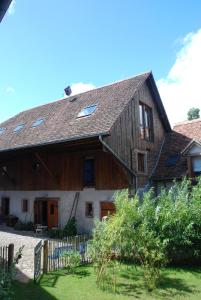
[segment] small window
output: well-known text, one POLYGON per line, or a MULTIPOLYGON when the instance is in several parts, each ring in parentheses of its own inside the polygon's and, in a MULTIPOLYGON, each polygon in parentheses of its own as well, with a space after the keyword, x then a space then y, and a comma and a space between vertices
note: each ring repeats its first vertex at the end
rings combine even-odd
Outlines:
POLYGON ((82 117, 88 116, 90 115, 96 110, 97 106, 98 105, 93 104, 95 105, 93 105, 86 107, 80 111, 77 117, 79 118, 82 117))
POLYGON ((194 175, 195 176, 197 176, 201 175, 201 156, 194 156, 196 157, 192 157, 192 167, 194 175))
POLYGON ((16 126, 13 131, 13 132, 17 133, 15 132, 19 132, 24 128, 25 124, 20 124, 16 126))
POLYGON ((22 202, 22 212, 28 212, 28 200, 27 199, 23 199, 22 202))
POLYGON ((41 125, 44 123, 44 119, 40 118, 41 119, 37 119, 36 122, 35 120, 31 127, 33 128, 41 125))
POLYGON ((145 153, 138 152, 137 155, 137 164, 138 164, 137 166, 138 172, 143 173, 147 172, 146 171, 146 160, 145 153))
POLYGON ((140 102, 139 105, 139 120, 140 134, 140 138, 145 140, 153 142, 154 138, 153 124, 153 120, 152 109, 148 106, 140 102))
POLYGON ((93 203, 91 202, 86 202, 85 207, 85 216, 87 217, 91 217, 92 219, 94 215, 93 208, 93 203))
POLYGON ((2 135, 5 131, 7 129, 3 128, 0 128, 0 135, 2 135))
POLYGON ((83 177, 84 181, 84 186, 87 187, 91 187, 95 186, 95 166, 94 159, 92 158, 88 158, 90 159, 85 159, 84 162, 84 179, 83 177))

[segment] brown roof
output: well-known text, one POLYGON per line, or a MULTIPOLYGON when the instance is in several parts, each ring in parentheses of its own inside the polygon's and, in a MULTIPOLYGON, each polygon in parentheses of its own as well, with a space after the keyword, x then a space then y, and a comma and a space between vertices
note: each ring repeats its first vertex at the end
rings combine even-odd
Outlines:
POLYGON ((191 121, 187 121, 180 123, 176 124, 173 129, 178 132, 192 139, 199 141, 201 141, 201 119, 196 119, 191 121))
POLYGON ((145 73, 107 86, 106 86, 60 100, 22 112, 15 116, 0 124, 0 128, 7 128, 0 136, 0 151, 12 150, 14 149, 34 146, 65 141, 97 135, 103 133, 108 134, 112 126, 127 104, 133 97, 136 91, 144 82, 148 77, 152 76, 151 73, 145 73), (83 108, 97 103, 97 108, 93 114, 87 117, 77 118, 78 114, 83 108), (43 118, 45 120, 44 124, 34 128, 31 127, 34 121, 39 118, 43 118), (25 124, 24 128, 19 132, 14 133, 13 130, 18 124, 25 124))
POLYGON ((189 144, 192 140, 201 141, 201 119, 197 119, 195 120, 182 122, 177 124, 173 127, 173 131, 166 135, 165 140, 157 168, 153 178, 161 179, 165 179, 180 178, 187 175, 187 162, 186 157, 181 154, 181 153, 189 144))

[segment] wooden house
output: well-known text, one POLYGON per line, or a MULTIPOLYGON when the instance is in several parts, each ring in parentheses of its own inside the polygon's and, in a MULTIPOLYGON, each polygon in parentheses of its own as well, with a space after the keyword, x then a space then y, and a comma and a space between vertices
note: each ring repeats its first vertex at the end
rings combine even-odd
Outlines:
POLYGON ((131 194, 135 191, 146 186, 155 172, 165 135, 171 131, 170 125, 156 86, 152 73, 148 72, 134 77, 105 86, 74 96, 70 96, 63 99, 22 112, 0 125, 0 198, 1 214, 5 216, 11 214, 16 216, 23 221, 31 221, 53 227, 63 227, 71 216, 76 216, 79 234, 93 229, 94 217, 100 218, 114 211, 113 201, 116 191, 127 188, 131 194))

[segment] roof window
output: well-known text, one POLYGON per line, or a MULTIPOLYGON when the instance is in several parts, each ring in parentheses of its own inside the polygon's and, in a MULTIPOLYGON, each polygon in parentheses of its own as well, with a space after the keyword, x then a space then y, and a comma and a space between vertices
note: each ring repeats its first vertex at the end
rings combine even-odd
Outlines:
POLYGON ((35 121, 34 122, 31 127, 34 128, 32 127, 36 127, 42 125, 44 123, 44 119, 40 118, 35 121))
POLYGON ((96 110, 97 106, 95 103, 94 105, 88 106, 82 109, 79 113, 77 117, 79 118, 82 117, 88 116, 90 115, 96 110))
POLYGON ((7 129, 3 128, 0 128, 0 135, 2 135, 5 131, 7 129))
POLYGON ((13 131, 13 132, 17 133, 15 132, 19 132, 24 128, 25 124, 20 124, 16 126, 13 131))

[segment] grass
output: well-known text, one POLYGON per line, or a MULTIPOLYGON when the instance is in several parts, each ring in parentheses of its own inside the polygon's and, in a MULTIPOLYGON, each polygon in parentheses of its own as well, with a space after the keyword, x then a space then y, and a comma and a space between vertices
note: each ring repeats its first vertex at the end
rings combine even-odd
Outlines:
POLYGON ((71 275, 66 275, 65 270, 61 270, 44 275, 36 286, 32 281, 26 284, 15 282, 14 285, 15 300, 94 300, 127 300, 142 299, 146 300, 151 299, 177 299, 184 300, 182 299, 196 300, 201 299, 201 268, 167 268, 162 271, 162 276, 160 284, 154 292, 148 293, 143 285, 141 268, 139 267, 124 265, 120 270, 117 282, 117 291, 115 294, 107 289, 105 291, 101 290, 96 287, 95 277, 92 266, 85 266, 77 268, 75 274, 71 275))

